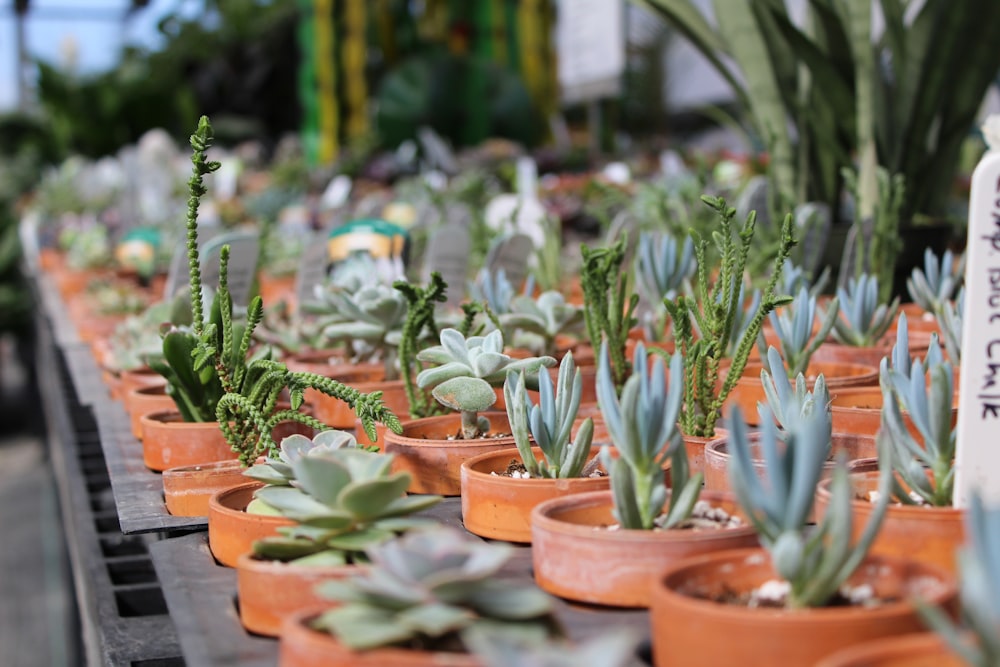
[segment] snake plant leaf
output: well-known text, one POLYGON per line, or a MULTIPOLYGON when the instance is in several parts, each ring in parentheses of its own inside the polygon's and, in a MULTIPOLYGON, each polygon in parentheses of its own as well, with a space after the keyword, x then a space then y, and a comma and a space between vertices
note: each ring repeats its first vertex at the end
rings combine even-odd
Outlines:
POLYGON ((378 518, 389 504, 404 494, 411 481, 410 475, 406 473, 398 473, 387 478, 362 480, 350 483, 339 493, 338 503, 340 507, 351 513, 360 520, 365 521, 378 518))
POLYGON ((448 407, 455 410, 477 412, 485 410, 492 406, 497 400, 497 396, 489 383, 482 379, 474 377, 455 377, 434 387, 432 394, 436 400, 448 407))

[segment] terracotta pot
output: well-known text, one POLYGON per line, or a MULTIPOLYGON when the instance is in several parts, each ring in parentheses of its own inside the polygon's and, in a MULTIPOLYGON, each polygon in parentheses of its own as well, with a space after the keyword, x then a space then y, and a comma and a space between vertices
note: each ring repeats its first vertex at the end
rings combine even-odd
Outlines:
POLYGON ((246 469, 236 458, 202 465, 172 468, 164 471, 162 477, 166 507, 170 514, 176 516, 207 516, 210 498, 217 493, 246 483, 250 480, 242 472, 246 469))
POLYGON ((716 428, 713 436, 706 437, 683 435, 684 444, 687 451, 690 469, 690 474, 704 471, 705 461, 705 449, 709 443, 728 434, 727 430, 720 428, 716 428))
POLYGON ((163 376, 149 368, 139 368, 120 372, 121 385, 120 390, 124 406, 127 411, 130 409, 128 403, 129 394, 135 389, 142 387, 148 387, 155 386, 166 387, 167 381, 163 376))
MULTIPOLYGON (((895 343, 895 331, 891 331, 884 337, 879 345, 870 347, 856 347, 829 341, 823 343, 812 356, 812 362, 852 363, 873 366, 878 368, 883 357, 890 356, 892 348, 895 343)), ((918 356, 922 358, 926 355, 930 341, 930 333, 910 330, 909 335, 909 346, 911 356, 918 356)))
POLYGON ((176 404, 171 396, 166 394, 166 385, 137 386, 129 392, 125 402, 130 419, 132 435, 138 440, 142 440, 142 429, 141 416, 159 412, 176 411, 176 404))
POLYGON ((314 610, 292 616, 283 624, 279 644, 278 667, 482 667, 483 663, 472 655, 456 653, 436 653, 395 648, 383 648, 362 652, 355 652, 345 647, 329 634, 312 630, 307 623, 320 613, 314 610))
POLYGON ((173 411, 165 411, 140 416, 142 435, 143 461, 148 468, 155 471, 162 471, 170 468, 198 465, 232 459, 234 454, 216 422, 184 422, 179 412, 173 411))
MULTIPOLYGON (((694 555, 727 549, 754 546, 758 543, 755 532, 749 525, 733 529, 696 531, 686 530, 654 531, 632 530, 605 530, 601 528, 615 523, 612 514, 613 503, 611 491, 598 491, 557 498, 538 505, 531 514, 532 536, 532 556, 536 581, 541 588, 558 596, 584 602, 626 607, 641 607, 650 604, 651 584, 667 564, 694 555)), ((701 498, 730 512, 736 512, 735 503, 728 496, 715 492, 703 492, 701 498)))
MULTIPOLYGON (((313 373, 339 381, 365 393, 375 390, 370 388, 372 382, 381 382, 384 375, 384 366, 380 364, 353 364, 344 362, 341 353, 328 351, 298 355, 286 361, 286 366, 292 371, 313 373)), ((305 400, 313 406, 314 416, 329 427, 340 429, 349 429, 353 427, 355 416, 353 411, 344 402, 312 389, 307 389, 304 394, 305 400)))
MULTIPOLYGON (((831 393, 831 407, 833 428, 834 432, 861 434, 875 436, 881 425, 882 392, 879 387, 839 389, 831 393)), ((922 442, 922 437, 906 411, 902 410, 902 414, 906 427, 918 442, 922 442)), ((957 422, 957 396, 953 399, 952 426, 957 422)))
POLYGON ((264 537, 277 536, 277 527, 295 525, 292 520, 279 516, 262 515, 246 513, 245 509, 253 498, 253 493, 264 485, 258 482, 251 482, 233 488, 218 492, 210 498, 208 516, 208 531, 209 547, 217 561, 228 567, 235 567, 240 556, 251 552, 253 542, 264 537))
MULTIPOLYGON (((460 468, 464 461, 478 455, 510 448, 515 446, 513 437, 508 435, 503 437, 487 437, 469 441, 458 438, 452 440, 446 439, 460 432, 461 417, 457 412, 446 415, 415 420, 404 425, 402 435, 385 432, 385 452, 395 455, 392 466, 393 472, 406 471, 413 477, 408 492, 456 496, 461 494, 460 468)), ((489 419, 492 433, 510 433, 506 413, 489 412, 479 414, 489 419)))
MULTIPOLYGON (((525 543, 531 543, 531 512, 535 506, 552 498, 590 491, 601 491, 610 488, 610 478, 606 476, 589 478, 559 479, 518 479, 501 475, 512 461, 521 462, 519 450, 515 448, 483 454, 467 460, 461 466, 461 495, 463 524, 467 530, 482 537, 525 543)), ((536 447, 531 449, 536 459, 543 459, 541 449, 536 447)), ((600 448, 592 448, 589 459, 597 456, 600 448)))
MULTIPOLYGON (((936 317, 931 313, 926 311, 919 305, 915 303, 902 303, 899 308, 899 313, 905 313, 907 317, 908 332, 935 333, 940 334, 940 329, 936 317)), ((894 335, 898 325, 898 313, 897 318, 890 328, 890 332, 894 335)))
POLYGON ((700 556, 675 563, 655 580, 652 590, 651 617, 654 663, 658 667, 677 665, 693 667, 746 664, 751 656, 753 664, 789 667, 812 667, 818 660, 844 647, 883 637, 920 631, 925 627, 910 598, 918 595, 934 604, 953 604, 957 593, 951 577, 937 568, 912 561, 870 556, 849 580, 852 585, 871 584, 877 597, 900 599, 874 608, 840 607, 800 610, 753 608, 714 601, 717 596, 745 594, 769 580, 776 579, 768 554, 762 549, 742 549, 700 556))
MULTIPOLYGON (((402 381, 367 383, 351 384, 356 388, 363 386, 372 386, 377 383, 383 387, 376 391, 383 391, 383 402, 404 424, 413 420, 409 418, 409 403, 404 384, 402 381)), ((355 413, 344 404, 340 403, 353 419, 353 427, 358 444, 362 446, 373 445, 384 450, 384 435, 387 430, 384 424, 376 423, 376 438, 373 440, 368 437, 355 413)), ((372 391, 371 389, 358 391, 372 391)))
POLYGON ((835 652, 819 662, 816 667, 963 667, 966 663, 950 650, 943 638, 933 633, 919 633, 877 640, 860 644, 835 652))
MULTIPOLYGON (((964 511, 951 507, 931 507, 890 504, 880 529, 870 549, 871 554, 893 557, 905 557, 941 568, 952 574, 957 574, 956 550, 965 542, 964 511)), ((872 472, 855 472, 850 476, 856 498, 851 503, 853 516, 852 529, 854 541, 860 536, 872 513, 874 506, 868 499, 868 493, 878 488, 878 471, 872 472)), ((830 480, 825 480, 818 485, 816 499, 817 516, 821 517, 829 506, 830 496, 830 480)))
POLYGON ((275 637, 280 634, 282 623, 288 618, 302 611, 334 606, 333 602, 319 596, 315 591, 316 585, 326 580, 347 578, 357 573, 360 568, 354 565, 334 566, 320 566, 296 565, 279 561, 260 560, 244 553, 238 559, 236 564, 240 619, 245 629, 258 634, 275 637))
MULTIPOLYGON (((705 489, 728 492, 732 490, 729 482, 728 469, 730 457, 728 450, 728 436, 713 441, 706 446, 705 453, 704 481, 705 489)), ((840 433, 833 433, 832 438, 832 448, 831 453, 834 457, 842 451, 850 461, 876 456, 875 436, 840 433)), ((765 472, 763 459, 753 458, 753 468, 762 480, 765 472)), ((824 467, 823 478, 829 477, 835 466, 835 460, 828 460, 824 467)), ((759 447, 756 443, 760 434, 751 434, 753 457, 759 456, 759 447)))
POLYGON ((260 295, 265 305, 272 306, 283 300, 291 306, 294 306, 296 275, 282 276, 275 276, 267 272, 262 271, 258 273, 258 282, 260 295))
POLYGON ((112 400, 122 400, 121 389, 121 381, 120 374, 104 368, 101 372, 101 377, 108 389, 109 395, 112 400))
MULTIPOLYGON (((849 363, 814 362, 810 364, 807 384, 810 391, 813 389, 817 375, 823 374, 827 386, 831 391, 853 387, 878 386, 879 372, 878 367, 849 363)), ((727 415, 734 406, 739 407, 745 421, 752 426, 760 423, 757 407, 758 402, 763 403, 767 401, 760 375, 764 366, 759 362, 747 363, 742 376, 737 381, 726 401, 724 411, 727 415)), ((720 381, 725 380, 725 374, 720 372, 720 381)), ((791 378, 793 385, 795 380, 791 378)))

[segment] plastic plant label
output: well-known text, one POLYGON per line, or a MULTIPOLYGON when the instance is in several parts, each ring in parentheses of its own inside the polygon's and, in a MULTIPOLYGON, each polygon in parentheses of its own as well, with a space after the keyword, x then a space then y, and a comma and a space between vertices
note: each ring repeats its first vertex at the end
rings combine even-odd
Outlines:
POLYGON ((448 286, 447 295, 447 305, 456 306, 462 302, 465 296, 471 246, 471 240, 468 229, 469 217, 468 209, 463 206, 450 207, 446 215, 446 223, 435 230, 430 236, 426 256, 424 281, 429 280, 430 274, 435 271, 439 272, 448 286))
POLYGON ((338 175, 332 179, 324 191, 320 199, 320 207, 324 209, 334 209, 339 208, 347 203, 353 184, 351 178, 345 175, 338 175))
POLYGON ((313 236, 304 248, 299 268, 296 276, 295 291, 295 301, 297 308, 301 309, 303 304, 314 301, 316 288, 321 286, 325 283, 328 273, 328 251, 325 241, 328 233, 323 232, 313 236))
MULTIPOLYGON (((167 278, 164 291, 164 299, 170 299, 184 286, 188 284, 188 262, 186 246, 186 240, 182 237, 177 243, 169 265, 167 278)), ((198 241, 199 249, 203 248, 207 242, 223 231, 218 225, 207 225, 199 224, 198 235, 198 241)))
POLYGON ((219 259, 221 248, 225 245, 230 245, 230 256, 228 268, 228 279, 229 289, 234 305, 247 306, 255 279, 260 247, 258 234, 251 232, 231 232, 214 237, 201 248, 200 255, 202 278, 203 284, 214 289, 218 288, 220 265, 219 259))
POLYGON ((534 246, 531 239, 523 234, 514 234, 499 239, 492 245, 487 255, 485 265, 488 271, 495 274, 499 269, 503 269, 508 280, 516 290, 520 290, 527 275, 529 259, 533 256, 534 246))

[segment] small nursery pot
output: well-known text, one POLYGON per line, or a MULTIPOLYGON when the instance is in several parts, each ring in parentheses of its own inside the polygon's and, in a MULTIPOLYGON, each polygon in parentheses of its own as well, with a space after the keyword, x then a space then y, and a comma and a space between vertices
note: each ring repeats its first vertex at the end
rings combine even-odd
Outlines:
POLYGON ((684 444, 687 452, 691 475, 700 472, 704 472, 705 462, 705 450, 709 443, 728 435, 728 431, 721 428, 716 428, 714 434, 710 437, 706 437, 683 435, 684 444))
POLYGON ((142 427, 141 416, 159 412, 176 411, 176 404, 171 396, 166 394, 166 385, 152 385, 150 386, 139 386, 130 391, 124 402, 129 415, 132 434, 138 440, 142 440, 142 427))
POLYGON ((259 482, 252 482, 219 492, 210 498, 208 516, 208 531, 209 547, 217 561, 228 567, 235 567, 240 556, 251 552, 253 542, 264 537, 277 536, 277 527, 295 525, 292 520, 279 516, 251 514, 244 511, 252 499, 255 491, 264 485, 259 482))
POLYGON ((967 664, 951 651, 944 639, 937 634, 927 632, 877 640, 857 645, 835 652, 818 663, 816 667, 963 667, 967 664))
POLYGON ((843 606, 814 609, 754 608, 717 601, 719 597, 741 596, 776 578, 767 553, 761 549, 741 549, 699 556, 675 563, 656 579, 652 589, 651 616, 654 662, 656 666, 710 667, 746 664, 749 658, 755 664, 788 667, 812 667, 819 660, 844 647, 879 638, 921 631, 925 626, 910 598, 918 595, 932 604, 953 605, 957 594, 953 579, 939 568, 909 560, 876 556, 866 559, 847 583, 854 585, 870 584, 879 599, 894 600, 872 608, 843 606))
POLYGON ((143 459, 146 466, 152 470, 159 471, 177 467, 200 465, 234 458, 234 454, 221 431, 217 422, 184 422, 179 412, 173 411, 164 411, 141 416, 143 459))
POLYGON ((173 468, 164 471, 162 477, 165 502, 168 512, 174 516, 208 516, 209 499, 217 493, 246 483, 250 480, 242 473, 246 469, 237 459, 232 459, 206 464, 173 468))
POLYGON ((472 655, 460 653, 429 652, 396 648, 381 648, 363 652, 351 651, 329 634, 314 630, 307 624, 320 613, 315 609, 292 616, 283 624, 280 638, 278 661, 278 667, 483 667, 483 663, 472 655))
MULTIPOLYGON (((879 367, 882 358, 891 355, 892 348, 895 343, 895 330, 886 334, 878 345, 869 347, 858 347, 837 343, 829 340, 820 345, 813 355, 812 360, 818 362, 853 363, 879 367)), ((909 348, 911 356, 918 356, 922 358, 926 355, 930 342, 930 333, 918 331, 909 331, 909 348)))
MULTIPOLYGON (((598 491, 557 498, 538 505, 531 514, 533 567, 537 584, 548 593, 578 601, 624 607, 642 607, 650 604, 651 585, 665 565, 693 555, 758 545, 757 537, 752 527, 697 531, 689 530, 650 531, 621 529, 605 531, 606 526, 615 524, 611 491, 598 491)), ((736 511, 735 503, 726 494, 702 491, 703 499, 732 513, 736 511)))
POLYGON ((333 607, 334 603, 318 595, 315 591, 316 586, 323 581, 348 578, 358 572, 360 568, 354 565, 332 566, 320 566, 298 565, 282 562, 257 559, 247 553, 238 557, 236 565, 240 620, 245 628, 254 633, 275 637, 279 636, 282 624, 286 619, 302 611, 325 607, 333 607))
POLYGON ((149 368, 141 368, 132 370, 122 371, 119 376, 120 380, 120 395, 127 411, 130 411, 129 396, 133 390, 140 387, 148 387, 155 386, 166 387, 167 381, 163 376, 149 368))
MULTIPOLYGON (((501 475, 511 462, 521 463, 519 451, 515 448, 482 454, 467 460, 461 466, 461 495, 463 524, 467 530, 482 537, 525 543, 531 543, 530 515, 534 507, 552 498, 590 491, 601 491, 610 488, 609 476, 566 479, 522 479, 501 475)), ((531 452, 538 460, 543 456, 540 448, 534 447, 531 452)), ((593 459, 600 450, 595 447, 588 458, 593 459)))
MULTIPOLYGON (((878 387, 839 389, 831 393, 831 407, 833 432, 862 434, 874 436, 881 426, 881 410, 883 401, 882 390, 878 387)), ((904 423, 911 434, 920 442, 922 437, 906 410, 902 410, 904 423)), ((952 427, 957 421, 957 396, 953 398, 952 427)))
MULTIPOLYGON (((395 454, 392 466, 393 472, 406 471, 413 477, 408 492, 456 496, 461 494, 461 482, 460 469, 463 462, 481 454, 515 447, 514 437, 508 435, 468 440, 459 438, 447 439, 459 433, 461 424, 461 415, 456 413, 414 420, 404 425, 402 435, 385 432, 385 453, 395 454)), ((491 425, 490 433, 510 434, 506 413, 486 412, 479 415, 487 418, 491 425)))
MULTIPOLYGON (((890 504, 880 529, 870 549, 870 553, 889 557, 908 558, 938 567, 952 574, 957 574, 956 550, 965 542, 964 511, 951 507, 913 506, 890 504)), ((874 506, 868 499, 868 493, 878 488, 878 473, 876 467, 876 472, 854 472, 850 477, 855 496, 851 503, 853 516, 852 527, 852 540, 857 540, 871 516, 874 506)), ((830 480, 824 480, 817 486, 816 501, 816 513, 820 517, 825 513, 830 501, 830 480)))

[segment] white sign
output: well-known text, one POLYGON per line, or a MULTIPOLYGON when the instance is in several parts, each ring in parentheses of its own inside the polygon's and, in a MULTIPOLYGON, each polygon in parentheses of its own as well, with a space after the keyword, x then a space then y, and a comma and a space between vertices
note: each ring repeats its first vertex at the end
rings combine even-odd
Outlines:
POLYGON ((962 338, 962 370, 960 377, 955 472, 954 507, 966 507, 974 490, 979 491, 987 505, 1000 506, 1000 451, 994 439, 1000 426, 1000 137, 991 132, 1000 124, 1000 117, 989 118, 984 129, 990 147, 974 171, 971 185, 965 279, 966 301, 962 338))
POLYGON ((564 102, 571 103, 618 95, 620 91, 622 76, 625 66, 624 0, 559 0, 556 38, 558 59, 558 76, 564 102))
POLYGON ((244 306, 248 304, 256 273, 256 269, 259 256, 259 238, 256 232, 229 232, 215 237, 201 246, 200 255, 202 284, 213 289, 218 289, 220 273, 220 256, 221 248, 226 245, 230 246, 230 252, 227 277, 229 291, 234 305, 244 306))
POLYGON ((296 279, 295 293, 296 297, 296 308, 301 309, 303 304, 315 300, 315 288, 324 284, 327 278, 329 259, 329 253, 327 245, 328 232, 321 232, 312 236, 310 241, 304 248, 296 279))

